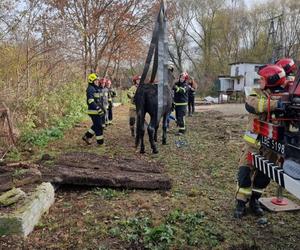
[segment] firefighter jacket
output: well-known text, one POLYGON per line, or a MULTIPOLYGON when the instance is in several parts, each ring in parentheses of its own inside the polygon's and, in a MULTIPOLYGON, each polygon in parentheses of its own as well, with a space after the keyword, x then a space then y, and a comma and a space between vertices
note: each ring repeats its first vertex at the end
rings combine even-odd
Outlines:
POLYGON ((188 103, 188 88, 189 88, 186 82, 185 81, 183 82, 177 81, 179 82, 176 82, 173 88, 174 94, 174 104, 177 106, 187 105, 188 103))
POLYGON ((116 91, 112 88, 108 88, 108 102, 111 103, 112 103, 113 99, 113 98, 117 96, 116 91))
POLYGON ((244 139, 249 145, 250 146, 254 147, 259 148, 259 144, 257 139, 257 135, 255 133, 254 135, 253 126, 254 119, 258 119, 262 121, 266 121, 267 120, 268 110, 268 105, 270 108, 270 112, 274 111, 277 107, 277 105, 278 101, 272 97, 270 98, 270 102, 269 104, 268 98, 271 94, 270 90, 262 90, 258 88, 252 90, 251 94, 246 98, 245 108, 249 113, 248 118, 248 122, 247 131, 244 136, 244 139))
POLYGON ((88 107, 87 114, 94 115, 103 115, 104 113, 102 102, 102 96, 101 89, 97 86, 93 84, 89 83, 89 84, 86 90, 87 102, 88 107))
POLYGON ((131 105, 130 108, 135 108, 135 102, 134 100, 135 94, 137 90, 137 86, 135 85, 134 85, 128 90, 127 95, 127 96, 130 100, 131 105))

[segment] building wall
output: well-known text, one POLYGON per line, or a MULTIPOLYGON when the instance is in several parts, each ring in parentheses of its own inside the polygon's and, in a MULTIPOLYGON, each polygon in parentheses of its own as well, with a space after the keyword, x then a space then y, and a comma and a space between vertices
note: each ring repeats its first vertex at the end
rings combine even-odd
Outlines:
POLYGON ((229 89, 233 89, 233 81, 229 78, 219 78, 220 82, 220 91, 225 91, 229 89))
POLYGON ((263 64, 250 64, 245 63, 241 64, 237 64, 231 65, 231 72, 230 74, 232 78, 233 76, 234 82, 234 90, 237 91, 243 91, 245 86, 253 86, 254 84, 255 79, 259 79, 259 75, 256 73, 257 67, 261 66, 263 64))
POLYGON ((255 79, 259 79, 260 77, 257 73, 258 67, 262 65, 249 64, 245 64, 246 66, 246 73, 247 71, 246 77, 245 86, 253 86, 254 84, 255 79))

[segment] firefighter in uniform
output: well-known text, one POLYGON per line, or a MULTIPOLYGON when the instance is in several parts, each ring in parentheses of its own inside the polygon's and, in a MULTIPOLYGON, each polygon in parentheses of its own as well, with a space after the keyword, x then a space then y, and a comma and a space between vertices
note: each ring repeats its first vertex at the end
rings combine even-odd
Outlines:
POLYGON ((102 119, 104 115, 104 109, 102 103, 102 96, 101 91, 99 87, 99 81, 98 76, 94 73, 93 73, 88 76, 88 86, 86 90, 87 101, 88 109, 87 113, 90 117, 92 121, 92 125, 91 127, 85 134, 82 138, 89 146, 91 143, 91 139, 95 134, 96 136, 97 144, 102 145, 104 141, 103 136, 102 119))
POLYGON ((132 138, 133 137, 135 136, 134 132, 135 128, 136 116, 136 109, 134 99, 135 94, 140 81, 140 79, 141 77, 137 75, 132 78, 133 85, 131 87, 128 91, 127 93, 127 97, 130 99, 129 116, 129 124, 132 138))
POLYGON ((106 83, 106 87, 108 90, 108 124, 110 125, 112 124, 113 116, 113 110, 112 112, 113 106, 113 98, 116 97, 116 93, 114 89, 111 86, 112 83, 111 80, 108 79, 106 83))
POLYGON ((173 86, 174 95, 173 99, 174 99, 175 112, 177 123, 177 125, 179 128, 178 134, 184 134, 186 130, 185 117, 187 109, 188 101, 188 88, 187 81, 189 77, 187 73, 185 72, 180 74, 179 81, 175 83, 174 88, 173 86))
POLYGON ((259 153, 272 162, 276 163, 278 159, 277 154, 267 149, 261 147, 258 136, 257 134, 253 133, 253 120, 256 118, 262 121, 267 121, 268 107, 271 112, 283 107, 283 102, 275 97, 271 96, 270 103, 269 103, 268 98, 273 91, 285 87, 286 83, 286 75, 283 69, 276 65, 266 65, 261 67, 258 73, 261 77, 260 84, 260 88, 254 88, 246 99, 245 107, 249 114, 247 131, 244 136, 245 144, 243 148, 239 163, 239 168, 237 176, 238 185, 236 195, 236 208, 234 214, 234 218, 240 218, 245 215, 247 202, 249 201, 250 209, 257 215, 262 215, 263 211, 258 200, 261 196, 263 191, 270 182, 270 178, 262 172, 254 170, 248 159, 249 152, 255 153, 259 153))

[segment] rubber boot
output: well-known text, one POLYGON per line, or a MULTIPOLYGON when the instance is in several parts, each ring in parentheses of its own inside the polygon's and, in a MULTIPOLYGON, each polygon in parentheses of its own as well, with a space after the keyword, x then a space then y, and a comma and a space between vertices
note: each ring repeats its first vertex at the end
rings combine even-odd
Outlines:
POLYGON ((97 140, 97 146, 102 146, 104 143, 104 139, 99 139, 101 140, 97 140))
POLYGON ((246 202, 241 200, 237 200, 237 204, 234 212, 234 218, 241 219, 246 213, 246 202))
POLYGON ((262 209, 258 200, 261 196, 261 194, 256 192, 252 192, 252 195, 251 196, 249 205, 251 210, 254 214, 258 216, 262 216, 264 213, 263 209, 262 209))
POLYGON ((82 137, 82 140, 86 142, 87 145, 91 145, 91 142, 90 138, 88 138, 86 134, 82 137))

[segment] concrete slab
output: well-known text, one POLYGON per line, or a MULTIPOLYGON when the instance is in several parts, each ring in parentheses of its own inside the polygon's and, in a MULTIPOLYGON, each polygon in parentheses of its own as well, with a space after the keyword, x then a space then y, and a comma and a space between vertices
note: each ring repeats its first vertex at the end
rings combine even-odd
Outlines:
POLYGON ((8 214, 0 215, 0 235, 8 235, 17 234, 26 237, 34 228, 34 227, 39 221, 42 215, 49 210, 50 206, 54 203, 54 190, 53 186, 49 183, 43 183, 39 185, 33 193, 29 195, 22 205, 18 206, 15 210, 8 214))

